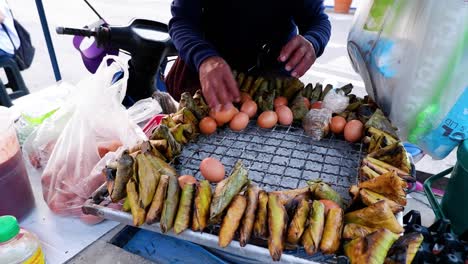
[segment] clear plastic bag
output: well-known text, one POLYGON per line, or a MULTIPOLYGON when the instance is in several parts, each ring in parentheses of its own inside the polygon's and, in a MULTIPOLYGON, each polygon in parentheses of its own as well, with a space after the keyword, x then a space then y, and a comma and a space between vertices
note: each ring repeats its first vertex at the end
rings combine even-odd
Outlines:
POLYGON ((23 146, 25 141, 34 131, 37 128, 47 119, 51 116, 67 101, 74 90, 76 90, 74 85, 62 81, 31 94, 18 98, 12 108, 15 113, 18 117, 18 119, 15 123, 21 147, 23 146))
MULTIPOLYGON (((49 159, 55 146, 56 142, 75 111, 75 107, 78 102, 76 99, 82 91, 81 87, 68 84, 64 86, 63 82, 57 89, 65 89, 73 91, 72 96, 62 104, 57 106, 59 109, 49 117, 44 119, 42 123, 33 129, 32 133, 27 137, 23 145, 23 154, 24 160, 28 162, 36 169, 42 169, 46 166, 49 159), (69 88, 71 85, 73 89, 69 88)), ((147 98, 139 101, 126 110, 131 120, 137 124, 142 126, 155 115, 162 111, 160 104, 154 98, 147 98)), ((114 150, 121 144, 113 140, 106 142, 102 142, 99 149, 102 157, 108 150, 114 150)))
POLYGON ((129 147, 146 138, 143 132, 129 117, 125 109, 121 104, 126 91, 126 85, 128 77, 128 65, 115 56, 108 56, 103 61, 97 72, 77 85, 78 93, 74 96, 75 108, 70 119, 65 126, 56 143, 49 161, 42 175, 43 198, 54 213, 65 216, 72 216, 84 218, 81 211, 81 207, 87 198, 100 186, 104 183, 105 177, 99 174, 91 173, 93 169, 100 160, 105 151, 114 150, 120 145, 129 147), (124 78, 112 84, 114 74, 120 70, 124 70, 124 78), (109 59, 115 60, 110 66, 106 65, 109 59))
POLYGON ((349 104, 349 97, 344 94, 345 93, 336 89, 332 89, 330 92, 328 92, 323 100, 323 108, 326 108, 332 111, 332 113, 337 113, 337 114, 341 113, 345 111, 349 104))
POLYGON ((162 108, 158 101, 152 98, 147 98, 138 101, 132 106, 127 110, 130 117, 134 122, 142 127, 144 125, 154 116, 161 113, 162 112, 162 108))
POLYGON ((468 138, 468 118, 466 112, 468 105, 468 75, 466 71, 468 67, 468 1, 449 1, 429 0, 425 1, 377 0, 362 0, 355 16, 355 20, 348 38, 348 50, 353 66, 363 79, 368 93, 397 127, 400 138, 422 146, 425 151, 434 158, 440 159, 445 157, 461 142, 468 138))
POLYGON ((315 140, 320 140, 326 136, 329 132, 329 125, 332 115, 332 110, 325 108, 320 109, 311 109, 303 119, 303 126, 305 133, 312 137, 315 140))
POLYGON ((73 114, 76 105, 70 100, 66 104, 62 105, 60 109, 48 118, 27 137, 23 145, 23 152, 24 160, 29 162, 35 169, 41 169, 45 167, 55 146, 57 140, 73 114))

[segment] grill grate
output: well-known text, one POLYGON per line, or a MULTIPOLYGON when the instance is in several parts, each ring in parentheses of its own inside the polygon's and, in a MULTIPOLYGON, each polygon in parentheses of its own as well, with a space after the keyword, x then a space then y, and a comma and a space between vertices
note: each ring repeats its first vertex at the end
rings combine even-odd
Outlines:
POLYGON ((329 184, 348 202, 350 198, 348 192, 350 186, 358 183, 358 171, 362 153, 362 143, 353 144, 332 136, 319 141, 315 141, 305 134, 303 129, 291 126, 276 126, 272 129, 263 129, 258 127, 254 121, 250 121, 248 126, 243 132, 236 132, 227 128, 209 136, 200 135, 197 140, 185 146, 181 154, 174 164, 180 175, 188 174, 193 175, 198 179, 202 179, 199 169, 200 162, 207 157, 213 157, 219 159, 224 165, 227 172, 231 171, 237 160, 241 159, 249 170, 249 178, 255 182, 259 187, 267 191, 293 189, 307 186, 306 180, 320 179, 329 184))
MULTIPOLYGON (((320 141, 316 141, 307 136, 302 128, 278 125, 271 129, 262 129, 257 126, 256 121, 251 120, 246 129, 241 132, 236 132, 227 128, 220 130, 209 136, 200 135, 197 140, 185 146, 181 154, 174 162, 175 167, 180 175, 193 175, 198 179, 203 179, 199 171, 199 164, 204 158, 211 157, 218 158, 224 165, 226 170, 229 174, 237 160, 241 159, 249 171, 249 178, 264 190, 269 191, 293 189, 307 186, 307 180, 320 179, 329 184, 348 202, 350 198, 348 191, 350 186, 358 183, 358 172, 361 159, 363 155, 362 143, 349 143, 332 135, 320 141)), ((321 263, 339 263, 339 257, 332 255, 325 255, 320 252, 311 256, 307 255, 302 247, 294 250, 284 250, 286 254, 321 263)), ((249 243, 267 248, 266 240, 252 238, 249 243)), ((211 226, 207 232, 218 236, 219 230, 219 225, 211 226)))

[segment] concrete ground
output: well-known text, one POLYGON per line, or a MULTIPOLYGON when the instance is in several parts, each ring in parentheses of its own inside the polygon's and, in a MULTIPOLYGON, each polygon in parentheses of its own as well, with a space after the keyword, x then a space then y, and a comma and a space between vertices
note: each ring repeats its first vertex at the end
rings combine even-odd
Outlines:
POLYGON ((145 264, 155 263, 135 254, 130 253, 108 242, 121 231, 126 225, 120 225, 115 228, 102 237, 79 254, 74 257, 66 263, 71 264, 86 264, 90 263, 97 264, 128 264, 132 263, 145 264))
MULTIPOLYGON (((82 1, 43 0, 63 79, 68 82, 75 83, 89 74, 84 68, 79 53, 73 48, 70 36, 58 36, 53 29, 57 26, 81 27, 97 20, 96 16, 92 13, 82 1)), ((365 89, 361 79, 353 70, 347 56, 346 45, 347 34, 352 24, 353 16, 330 13, 333 29, 331 40, 325 52, 303 79, 306 82, 325 82, 343 84, 350 82, 354 84, 359 95, 365 94, 365 89)), ((9 2, 18 20, 30 31, 33 43, 37 50, 34 63, 31 68, 23 72, 24 80, 32 93, 48 86, 53 85, 55 81, 35 5, 30 0, 16 0, 9 2)), ((96 0, 92 2, 104 18, 111 24, 124 24, 134 17, 147 18, 167 22, 170 17, 170 0, 96 0)), ((117 228, 102 238, 72 259, 69 263, 149 263, 148 261, 107 243, 119 229, 117 228)), ((421 211, 425 225, 432 223, 434 215, 428 206, 427 200, 424 195, 416 193, 410 195, 407 210, 415 209, 421 211)), ((453 153, 448 159, 441 161, 434 161, 427 157, 417 164, 417 169, 430 173, 437 173, 454 164, 455 160, 453 153)))

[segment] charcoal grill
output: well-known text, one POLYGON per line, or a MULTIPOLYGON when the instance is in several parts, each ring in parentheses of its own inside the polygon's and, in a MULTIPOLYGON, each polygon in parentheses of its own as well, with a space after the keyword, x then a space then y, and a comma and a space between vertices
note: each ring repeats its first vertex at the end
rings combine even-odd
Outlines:
MULTIPOLYGON (((307 186, 307 181, 319 179, 331 185, 348 202, 350 198, 348 192, 350 186, 358 183, 358 173, 360 162, 364 154, 361 143, 349 143, 333 135, 320 141, 316 141, 306 135, 301 127, 276 125, 273 129, 263 129, 258 127, 254 121, 250 121, 247 128, 240 132, 233 131, 228 128, 220 129, 210 136, 200 135, 197 140, 186 145, 179 157, 174 160, 172 164, 180 175, 187 174, 194 175, 197 179, 202 179, 199 169, 200 162, 207 157, 213 157, 219 159, 225 166, 227 172, 231 171, 236 161, 240 158, 249 170, 249 178, 264 190, 269 191, 293 189, 307 186)), ((221 248, 217 246, 218 239, 216 235, 219 227, 212 227, 204 233, 195 232, 188 230, 177 236, 171 232, 166 234, 211 248, 216 252, 229 254, 232 259, 241 258, 243 263, 270 263, 271 259, 265 241, 255 240, 244 248, 240 247, 238 241, 233 241, 227 248, 221 248)), ((293 250, 285 250, 280 263, 338 263, 338 258, 334 256, 318 254, 309 256, 300 248, 293 250)), ((99 205, 91 199, 84 204, 83 211, 87 214, 91 214, 130 225, 133 219, 130 214, 99 205)), ((161 233, 159 224, 142 226, 140 227, 161 233)))
POLYGON ((350 186, 358 183, 358 171, 362 153, 362 143, 353 144, 332 136, 320 141, 315 141, 305 134, 303 129, 291 126, 276 126, 272 129, 263 129, 256 126, 255 121, 251 121, 246 129, 240 133, 227 129, 221 130, 217 133, 209 136, 200 136, 196 142, 187 145, 180 156, 175 162, 175 166, 179 173, 193 175, 198 179, 202 179, 199 170, 199 164, 205 157, 213 157, 219 159, 225 166, 228 172, 232 169, 237 160, 241 159, 249 170, 249 178, 266 191, 271 191, 291 189, 307 186, 306 180, 320 179, 329 184, 347 200, 350 198, 348 192, 350 186))

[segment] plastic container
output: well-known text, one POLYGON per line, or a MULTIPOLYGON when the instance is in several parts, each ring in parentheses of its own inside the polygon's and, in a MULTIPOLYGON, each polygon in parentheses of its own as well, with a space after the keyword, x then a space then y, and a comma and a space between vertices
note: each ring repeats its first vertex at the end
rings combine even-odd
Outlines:
POLYGON ((45 263, 45 259, 42 250, 40 246, 40 242, 36 236, 28 231, 19 227, 16 217, 11 216, 0 216, 0 263, 5 264, 15 264, 20 263, 37 264, 41 264, 45 263))
POLYGON ((154 129, 160 124, 162 120, 166 115, 164 114, 160 114, 156 115, 148 121, 148 123, 144 126, 143 131, 147 136, 149 138, 150 138, 154 129))
POLYGON ((414 165, 415 164, 421 160, 425 155, 425 154, 421 148, 420 148, 416 145, 406 142, 402 144, 404 145, 404 147, 406 150, 408 154, 410 154, 413 160, 414 165))
POLYGON ((0 202, 0 215, 12 215, 19 219, 21 219, 30 212, 34 205, 34 198, 26 169, 13 123, 8 109, 4 107, 0 107, 0 202))

